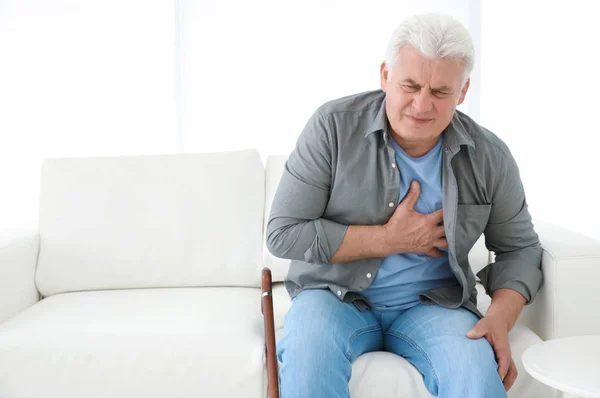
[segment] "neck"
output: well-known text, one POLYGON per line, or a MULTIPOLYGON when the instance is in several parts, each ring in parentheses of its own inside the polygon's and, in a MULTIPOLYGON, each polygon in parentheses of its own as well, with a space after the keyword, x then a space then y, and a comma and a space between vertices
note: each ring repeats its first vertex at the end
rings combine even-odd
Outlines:
POLYGON ((436 144, 438 142, 439 136, 436 137, 429 140, 421 141, 408 141, 404 139, 395 133, 393 131, 391 134, 396 143, 411 157, 416 158, 423 156, 429 152, 436 144))

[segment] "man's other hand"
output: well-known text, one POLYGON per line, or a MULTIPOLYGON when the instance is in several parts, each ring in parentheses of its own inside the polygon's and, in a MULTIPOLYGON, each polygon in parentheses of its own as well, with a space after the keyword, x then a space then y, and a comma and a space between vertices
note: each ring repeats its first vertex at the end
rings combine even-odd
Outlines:
POLYGON ((515 363, 512 359, 508 336, 509 329, 503 319, 491 316, 486 316, 480 320, 472 329, 467 332, 467 338, 476 339, 483 337, 489 342, 494 350, 498 366, 498 373, 503 382, 506 392, 510 389, 516 380, 518 373, 515 363))

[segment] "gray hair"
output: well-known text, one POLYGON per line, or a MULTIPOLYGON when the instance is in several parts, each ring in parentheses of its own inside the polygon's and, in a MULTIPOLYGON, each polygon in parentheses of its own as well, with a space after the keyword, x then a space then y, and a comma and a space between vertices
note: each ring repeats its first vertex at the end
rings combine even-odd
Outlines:
POLYGON ((433 59, 447 58, 456 59, 464 63, 463 85, 466 81, 474 68, 474 46, 470 34, 463 24, 447 14, 435 13, 426 13, 412 16, 404 20, 392 35, 386 50, 386 63, 389 70, 393 69, 399 50, 406 45, 410 45, 422 53, 425 57, 433 59))

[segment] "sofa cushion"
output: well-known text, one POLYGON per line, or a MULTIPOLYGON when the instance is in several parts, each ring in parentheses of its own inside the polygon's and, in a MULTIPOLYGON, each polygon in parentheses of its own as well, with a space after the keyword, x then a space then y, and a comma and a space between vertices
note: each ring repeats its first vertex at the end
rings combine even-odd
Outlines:
POLYGON ((246 151, 218 153, 51 159, 45 161, 42 168, 39 229, 40 233, 40 249, 36 283, 43 296, 70 291, 135 288, 206 286, 260 286, 262 220, 264 205, 264 169, 258 151, 246 151))
MULTIPOLYGON (((272 203, 278 185, 282 175, 287 157, 286 155, 274 155, 267 158, 265 168, 266 172, 265 179, 265 204, 264 225, 265 231, 272 203)), ((266 248, 266 236, 263 245, 263 256, 265 265, 271 269, 273 281, 284 281, 288 271, 290 261, 273 256, 266 248)), ((475 274, 485 267, 489 262, 489 256, 490 252, 486 249, 484 236, 482 235, 469 253, 469 262, 474 273, 475 274)))
POLYGON ((0 396, 16 398, 45 397, 78 398, 133 397, 155 398, 174 397, 262 397, 264 344, 260 306, 260 290, 253 288, 182 288, 178 289, 148 289, 71 293, 59 294, 45 299, 0 326, 0 396))

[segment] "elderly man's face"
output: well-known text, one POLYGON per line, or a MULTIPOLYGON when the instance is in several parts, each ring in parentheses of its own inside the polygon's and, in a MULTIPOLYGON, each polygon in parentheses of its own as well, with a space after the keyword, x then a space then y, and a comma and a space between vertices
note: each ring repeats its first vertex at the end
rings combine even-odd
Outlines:
POLYGON ((428 149, 435 144, 439 136, 450 122, 457 105, 462 103, 469 86, 469 80, 461 87, 465 65, 459 61, 445 58, 438 60, 431 60, 425 57, 417 50, 410 46, 405 46, 399 51, 397 60, 392 70, 388 70, 387 66, 384 62, 381 67, 381 88, 386 94, 386 111, 391 130, 395 139, 405 150, 412 149, 415 154, 408 152, 414 156, 420 156, 419 149, 428 149))

